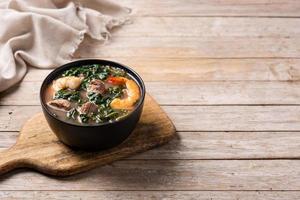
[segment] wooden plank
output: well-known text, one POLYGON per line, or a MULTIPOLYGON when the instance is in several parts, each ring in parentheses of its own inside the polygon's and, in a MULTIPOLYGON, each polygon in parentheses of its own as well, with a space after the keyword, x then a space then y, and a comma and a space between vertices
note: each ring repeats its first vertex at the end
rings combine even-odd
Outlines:
POLYGON ((76 56, 80 55, 82 57, 107 57, 115 59, 116 58, 132 57, 137 58, 188 58, 194 57, 201 58, 272 58, 276 57, 285 58, 299 58, 300 50, 300 41, 299 37, 281 38, 237 37, 231 36, 233 37, 113 37, 104 47, 102 43, 86 40, 84 43, 84 48, 81 48, 77 51, 76 56))
POLYGON ((162 105, 232 105, 236 104, 240 105, 247 104, 255 105, 282 104, 298 104, 300 99, 300 82, 189 82, 179 83, 173 82, 168 83, 162 82, 154 82, 146 83, 146 87, 149 93, 162 105))
POLYGON ((127 199, 136 200, 147 199, 158 200, 162 199, 167 200, 174 199, 189 200, 193 199, 202 200, 214 199, 225 200, 254 200, 252 199, 261 200, 277 200, 296 199, 300 199, 300 192, 290 191, 275 191, 271 192, 267 191, 242 191, 244 192, 236 191, 170 191, 163 191, 165 192, 157 191, 0 191, 0 198, 3 200, 12 200, 10 199, 19 200, 46 199, 61 200, 70 199, 83 199, 122 200, 127 199))
POLYGON ((300 149, 300 136, 299 132, 179 132, 177 138, 172 140, 171 142, 163 146, 133 157, 128 159, 267 159, 290 158, 300 158, 299 147, 300 149))
POLYGON ((194 18, 181 18, 152 17, 148 18, 137 18, 134 23, 123 28, 116 32, 116 37, 113 38, 109 46, 102 47, 102 43, 91 40, 87 43, 86 40, 77 54, 86 57, 90 56, 107 57, 162 57, 167 58, 190 57, 218 58, 231 57, 237 58, 246 57, 297 57, 299 54, 299 29, 297 25, 300 19, 268 19, 212 18, 204 18, 192 20, 194 18), (101 45, 103 50, 99 51, 101 45), (126 51, 123 50, 126 46, 126 51))
MULTIPOLYGON (((246 81, 274 81, 272 80, 281 81, 296 81, 300 80, 300 59, 203 59, 199 58, 179 59, 164 59, 166 58, 156 59, 118 58, 109 58, 111 59, 129 66, 138 72, 142 77, 144 81, 162 81, 166 82, 173 81, 246 81)), ((29 68, 29 71, 23 81, 41 81, 53 70, 42 70, 34 68, 29 68)))
MULTIPOLYGON (((279 105, 292 104, 300 104, 300 82, 221 82, 194 82, 186 81, 179 84, 176 82, 146 82, 146 90, 157 100, 160 105, 237 105, 235 104, 243 105, 247 104, 256 105, 281 104, 279 105)), ((0 95, 0 105, 40 105, 39 93, 41 81, 36 82, 24 82, 5 92, 0 95)))
MULTIPOLYGON (((264 159, 293 158, 300 157, 299 151, 300 145, 300 136, 299 132, 179 132, 177 137, 167 144, 163 146, 129 158, 127 159, 168 159, 166 160, 175 159, 218 159, 264 159)), ((19 132, 0 132, 0 150, 3 150, 13 145, 17 138, 19 132)))
POLYGON ((22 171, 11 173, 1 177, 1 181, 0 190, 93 190, 171 190, 261 190, 299 190, 300 184, 300 162, 296 160, 223 160, 219 161, 213 160, 130 160, 118 161, 110 165, 106 166, 84 173, 64 178, 57 178, 45 176, 34 172, 22 171))
POLYGON ((133 9, 133 14, 140 16, 253 16, 272 17, 276 16, 287 17, 293 17, 300 16, 299 10, 300 8, 299 2, 296 0, 245 0, 241 1, 231 0, 212 0, 208 1, 202 0, 188 0, 184 1, 178 0, 141 0, 137 1, 133 0, 123 0, 122 4, 133 9))
POLYGON ((0 150, 2 150, 6 149, 10 147, 15 143, 16 143, 17 138, 19 134, 19 132, 0 132, 0 150))
POLYGON ((162 106, 172 120, 175 126, 178 131, 250 131, 275 131, 273 130, 282 131, 296 131, 300 130, 300 107, 296 106, 162 106))
MULTIPOLYGON (((162 106, 175 125, 177 131, 300 131, 300 106, 162 106)), ((40 106, 0 106, 0 131, 19 131, 22 124, 35 113, 40 112, 41 110, 40 106)))
POLYGON ((32 116, 36 113, 42 111, 40 106, 1 106, 0 109, 1 116, 0 117, 1 118, 0 123, 0 131, 19 131, 22 125, 32 116))
POLYGON ((226 39, 228 37, 236 37, 263 38, 267 37, 280 38, 299 37, 300 33, 300 29, 298 25, 300 22, 300 18, 248 18, 242 17, 236 18, 212 17, 204 17, 200 18, 190 17, 135 17, 131 19, 134 22, 112 32, 113 37, 119 36, 134 37, 163 37, 182 37, 203 37, 205 38, 214 37, 226 39))

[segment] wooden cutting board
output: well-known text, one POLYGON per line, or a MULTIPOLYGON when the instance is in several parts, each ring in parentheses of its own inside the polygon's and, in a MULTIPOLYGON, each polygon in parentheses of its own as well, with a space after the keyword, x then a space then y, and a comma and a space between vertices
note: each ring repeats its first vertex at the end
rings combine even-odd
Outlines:
POLYGON ((46 174, 61 176, 66 176, 82 172, 93 168, 97 166, 104 165, 112 162, 149 149, 168 142, 175 134, 175 129, 172 123, 168 117, 155 101, 148 95, 146 95, 143 113, 137 126, 129 138, 118 146, 108 150, 93 152, 88 152, 77 150, 73 150, 61 143, 50 129, 42 113, 38 113, 26 122, 20 132, 19 138, 17 140, 16 144, 9 149, 2 152, 0 152, 0 175, 16 168, 31 168, 46 174))

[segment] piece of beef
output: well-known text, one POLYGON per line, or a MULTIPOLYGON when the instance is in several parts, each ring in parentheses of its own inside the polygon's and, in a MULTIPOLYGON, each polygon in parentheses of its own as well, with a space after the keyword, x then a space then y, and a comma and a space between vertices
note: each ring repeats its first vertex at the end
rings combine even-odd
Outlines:
POLYGON ((62 99, 57 99, 53 100, 49 102, 48 101, 48 105, 56 109, 64 110, 67 111, 71 109, 71 104, 68 100, 62 99))
POLYGON ((92 113, 97 113, 98 109, 98 106, 94 103, 90 102, 88 102, 84 103, 79 109, 79 112, 82 114, 86 114, 88 115, 92 113))
POLYGON ((105 85, 103 81, 96 79, 92 79, 94 80, 91 80, 87 88, 87 92, 89 93, 92 92, 94 93, 103 95, 106 91, 105 85))

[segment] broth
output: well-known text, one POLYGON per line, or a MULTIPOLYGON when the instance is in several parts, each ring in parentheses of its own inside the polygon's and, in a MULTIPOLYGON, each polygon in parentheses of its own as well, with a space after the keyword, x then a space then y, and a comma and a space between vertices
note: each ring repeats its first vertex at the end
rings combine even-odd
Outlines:
POLYGON ((103 123, 116 121, 128 115, 135 107, 140 98, 140 88, 134 78, 124 70, 116 67, 108 66, 97 64, 86 65, 75 67, 65 71, 50 84, 47 87, 44 94, 44 100, 46 103, 49 111, 57 118, 73 124, 86 125, 98 125, 103 123))

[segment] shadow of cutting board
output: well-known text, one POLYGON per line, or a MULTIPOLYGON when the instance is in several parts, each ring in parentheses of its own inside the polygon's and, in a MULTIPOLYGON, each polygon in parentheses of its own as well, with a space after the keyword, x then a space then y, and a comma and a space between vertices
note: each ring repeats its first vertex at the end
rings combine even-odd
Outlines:
POLYGON ((146 95, 143 113, 137 126, 128 139, 118 146, 108 150, 93 152, 88 152, 77 150, 73 150, 61 143, 50 129, 42 113, 37 114, 27 121, 21 130, 19 137, 15 145, 9 149, 2 152, 0 152, 0 175, 16 168, 32 168, 43 173, 60 176, 66 176, 82 172, 93 168, 97 166, 104 165, 112 162, 149 149, 167 142, 175 135, 175 129, 172 123, 168 117, 155 101, 148 95, 146 95))

